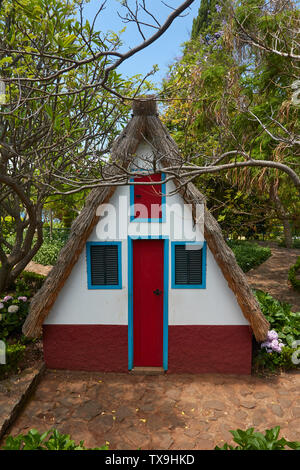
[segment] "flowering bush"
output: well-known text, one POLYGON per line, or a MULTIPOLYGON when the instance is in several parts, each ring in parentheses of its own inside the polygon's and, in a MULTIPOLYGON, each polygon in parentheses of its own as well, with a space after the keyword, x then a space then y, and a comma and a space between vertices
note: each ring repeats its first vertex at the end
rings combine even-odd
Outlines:
POLYGON ((275 330, 272 330, 268 331, 267 339, 265 342, 261 343, 261 348, 265 348, 268 353, 276 352, 281 353, 284 343, 278 338, 278 334, 275 330))
POLYGON ((269 294, 259 290, 255 290, 255 295, 260 305, 262 312, 269 322, 271 327, 266 340, 259 345, 257 343, 253 361, 254 368, 257 372, 264 371, 270 371, 275 372, 281 370, 297 369, 298 365, 293 358, 296 350, 294 345, 296 341, 300 340, 300 312, 292 312, 289 304, 281 302, 274 298, 269 294))
POLYGON ((14 297, 10 295, 6 295, 3 299, 0 299, 0 339, 3 340, 8 337, 12 335, 21 334, 22 326, 28 313, 29 302, 26 296, 19 296, 14 297))

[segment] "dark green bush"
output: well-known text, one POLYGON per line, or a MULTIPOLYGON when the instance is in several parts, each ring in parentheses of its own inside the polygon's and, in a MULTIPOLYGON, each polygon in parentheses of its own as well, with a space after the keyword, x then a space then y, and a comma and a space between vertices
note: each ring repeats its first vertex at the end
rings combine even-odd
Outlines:
POLYGON ((29 302, 26 296, 14 296, 8 295, 0 300, 0 339, 3 340, 10 337, 21 335, 22 331, 22 327, 28 313, 29 307, 29 302))
POLYGON ((288 275, 288 279, 294 289, 300 291, 300 279, 297 279, 297 275, 300 274, 300 256, 299 256, 296 262, 289 270, 288 275))
POLYGON ((45 279, 45 276, 32 272, 27 271, 23 271, 17 279, 15 283, 15 287, 16 295, 30 297, 34 295, 41 287, 45 279))
POLYGON ((296 441, 292 442, 288 441, 284 438, 278 439, 280 430, 280 425, 273 428, 266 430, 264 434, 254 431, 254 428, 250 428, 244 431, 239 429, 235 430, 236 431, 231 430, 230 432, 233 436, 233 441, 239 445, 233 446, 226 443, 221 447, 216 446, 214 450, 286 450, 286 446, 287 447, 294 450, 300 450, 300 442, 296 441))
POLYGON ((6 364, 1 364, 0 367, 0 378, 2 379, 3 378, 10 373, 16 372, 18 369, 19 365, 23 358, 25 352, 26 346, 24 345, 19 342, 12 344, 7 344, 6 347, 6 364))
POLYGON ((60 251, 65 244, 70 233, 69 229, 54 229, 52 234, 52 238, 50 238, 49 228, 46 227, 43 231, 44 240, 42 245, 37 253, 33 259, 33 261, 43 265, 55 265, 60 251))
POLYGON ((50 430, 41 434, 36 429, 31 429, 26 435, 8 436, 2 450, 108 450, 107 446, 98 447, 93 449, 86 449, 82 440, 78 445, 70 438, 70 435, 58 433, 60 432, 56 429, 50 430))
MULTIPOLYGON (((300 249, 300 238, 296 239, 294 239, 292 243, 292 248, 295 249, 300 249)), ((284 247, 286 247, 286 244, 284 240, 281 240, 278 245, 284 247)))
POLYGON ((256 243, 246 241, 242 241, 228 240, 228 244, 232 250, 236 258, 238 264, 244 272, 246 272, 258 266, 268 259, 271 255, 271 251, 270 248, 261 246, 256 243))
POLYGON ((287 303, 281 302, 274 298, 269 294, 259 290, 255 290, 254 293, 260 305, 262 312, 270 324, 270 330, 275 330, 278 334, 278 338, 286 345, 283 348, 281 353, 273 352, 269 353, 264 349, 258 348, 258 349, 254 356, 254 367, 258 369, 267 369, 273 371, 282 369, 283 370, 295 369, 299 366, 293 362, 293 355, 296 351, 295 346, 295 342, 300 339, 300 313, 291 312, 291 306, 287 303))

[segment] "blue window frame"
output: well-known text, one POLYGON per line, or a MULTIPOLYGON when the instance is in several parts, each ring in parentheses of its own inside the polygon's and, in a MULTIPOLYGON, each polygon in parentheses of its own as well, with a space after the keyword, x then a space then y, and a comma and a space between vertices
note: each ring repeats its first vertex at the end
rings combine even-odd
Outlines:
POLYGON ((86 245, 87 273, 88 289, 122 289, 122 274, 121 251, 122 242, 87 242, 86 245))
POLYGON ((206 259, 207 255, 206 242, 195 242, 177 241, 171 243, 171 258, 172 267, 171 284, 172 288, 183 289, 189 288, 190 289, 206 289, 206 259), (186 249, 187 245, 191 247, 191 249, 186 249))
MULTIPOLYGON (((134 204, 135 202, 135 185, 130 185, 130 221, 133 222, 165 222, 166 220, 166 184, 162 182, 161 187, 161 193, 162 191, 161 201, 162 217, 158 218, 136 218, 134 214, 135 212, 134 204)), ((165 181, 165 174, 161 172, 161 181, 165 181)), ((134 182, 134 178, 130 178, 130 182, 134 182)))

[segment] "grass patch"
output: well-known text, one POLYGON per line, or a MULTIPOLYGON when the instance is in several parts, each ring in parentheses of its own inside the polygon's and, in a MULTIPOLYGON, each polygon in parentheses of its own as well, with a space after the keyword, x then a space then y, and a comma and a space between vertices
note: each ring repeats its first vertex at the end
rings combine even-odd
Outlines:
POLYGON ((53 230, 52 238, 50 238, 49 230, 44 229, 44 240, 42 245, 36 255, 34 256, 33 261, 40 264, 47 266, 48 265, 55 265, 57 261, 58 256, 61 250, 65 244, 68 238, 70 232, 69 229, 61 229, 53 230))
POLYGON ((238 264, 245 273, 252 269, 258 266, 267 260, 271 255, 271 251, 269 247, 264 247, 254 242, 229 240, 227 243, 232 250, 236 258, 238 264))

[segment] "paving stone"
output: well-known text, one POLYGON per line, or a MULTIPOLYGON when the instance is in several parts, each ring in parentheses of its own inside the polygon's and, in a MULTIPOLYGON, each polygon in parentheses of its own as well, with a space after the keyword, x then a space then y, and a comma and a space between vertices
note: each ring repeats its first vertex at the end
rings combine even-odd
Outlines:
POLYGON ((125 418, 133 416, 133 410, 128 407, 124 405, 119 407, 118 407, 115 414, 116 417, 119 422, 122 422, 125 418))
POLYGON ((259 399, 270 398, 270 394, 266 392, 258 392, 254 393, 253 397, 256 399, 259 399))
POLYGON ((171 447, 172 449, 181 450, 191 450, 195 448, 199 441, 196 439, 189 438, 189 437, 182 433, 180 435, 176 434, 175 438, 174 436, 174 441, 171 447))
POLYGON ((234 393, 229 393, 231 394, 227 394, 226 398, 229 402, 233 404, 237 407, 240 406, 240 400, 236 394, 234 393))
POLYGON ((253 394, 253 392, 247 388, 246 390, 246 388, 242 388, 239 393, 240 393, 240 395, 244 397, 249 395, 253 394))
POLYGON ((114 423, 113 416, 111 415, 107 415, 103 414, 105 415, 99 415, 90 421, 89 426, 89 431, 93 433, 94 431, 96 434, 104 434, 109 431, 112 427, 114 423))
POLYGON ((180 396, 181 393, 180 390, 172 388, 166 391, 166 396, 174 400, 178 400, 180 396))
POLYGON ((234 414, 234 416, 238 419, 242 420, 247 418, 248 416, 248 415, 245 411, 241 410, 237 410, 234 414))
POLYGON ((284 413, 280 405, 276 404, 273 404, 269 406, 269 407, 275 415, 279 417, 283 417, 284 415, 284 413))
MULTIPOLYGON (((255 409, 252 415, 252 422, 254 426, 258 426, 259 425, 266 422, 266 419, 265 414, 266 410, 264 409, 257 409, 256 411, 255 409)), ((251 420, 251 417, 250 418, 251 420)))
MULTIPOLYGON (((187 434, 187 436, 192 438, 196 438, 196 436, 199 436, 200 432, 200 430, 195 428, 186 428, 188 429, 184 429, 184 431, 183 431, 186 436, 187 434)), ((202 432, 201 435, 202 437, 202 432)))
POLYGON ((197 439, 195 443, 195 447, 194 448, 198 450, 211 450, 214 448, 214 444, 213 440, 201 439, 197 439))
POLYGON ((256 402, 252 401, 241 401, 240 404, 243 407, 248 409, 252 409, 256 407, 256 402))
POLYGON ((297 418, 300 417, 300 407, 293 407, 292 410, 292 415, 297 418))
POLYGON ((221 433, 222 437, 225 441, 231 440, 232 438, 232 436, 230 432, 229 431, 233 429, 232 425, 231 425, 227 423, 220 423, 219 428, 219 432, 221 433))
POLYGON ((290 408, 290 407, 292 403, 292 401, 284 397, 279 397, 278 400, 281 406, 285 409, 290 408))
MULTIPOLYGON (((159 404, 159 409, 161 413, 170 413, 174 407, 176 403, 176 401, 170 398, 171 399, 167 399, 163 400, 161 404, 159 404)), ((193 408, 193 406, 189 407, 192 408, 193 408)))
POLYGON ((203 403, 203 408, 211 409, 220 411, 224 411, 226 410, 226 406, 223 402, 216 400, 210 400, 203 403))
POLYGON ((154 437, 153 435, 152 442, 152 448, 155 449, 163 450, 167 450, 170 448, 174 441, 172 437, 172 434, 167 432, 157 432, 154 437))
POLYGON ((92 419, 98 415, 103 411, 103 408, 96 402, 91 400, 84 403, 80 406, 75 409, 74 412, 73 417, 74 415, 75 419, 80 418, 86 419, 88 421, 92 419))
POLYGON ((140 406, 140 411, 143 412, 148 412, 155 411, 156 407, 157 406, 153 403, 151 402, 140 406))
POLYGON ((164 427, 169 427, 170 423, 167 417, 161 414, 152 414, 149 416, 147 416, 147 421, 146 419, 147 427, 152 431, 158 431, 164 427))
POLYGON ((89 401, 88 398, 86 398, 75 396, 71 394, 67 395, 61 396, 56 397, 56 400, 64 407, 76 409, 76 407, 82 405, 84 402, 89 401))
POLYGON ((139 448, 143 449, 149 444, 150 440, 150 436, 146 433, 137 430, 131 429, 126 432, 126 439, 128 439, 134 445, 136 450, 137 449, 139 448))

